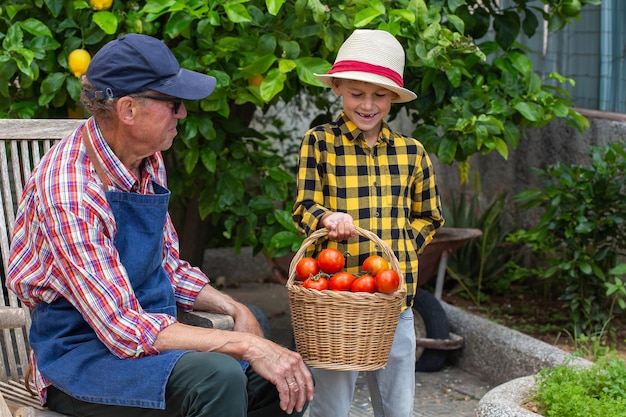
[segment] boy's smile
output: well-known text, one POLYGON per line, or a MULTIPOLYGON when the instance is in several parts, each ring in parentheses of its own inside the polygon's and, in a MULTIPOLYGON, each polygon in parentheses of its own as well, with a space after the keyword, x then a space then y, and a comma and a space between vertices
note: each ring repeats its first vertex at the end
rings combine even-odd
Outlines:
POLYGON ((384 118, 389 114, 392 100, 396 97, 396 93, 383 87, 370 83, 360 81, 345 79, 334 79, 332 85, 334 90, 337 95, 343 98, 343 109, 348 118, 362 131, 369 146, 373 147, 377 140, 384 118))

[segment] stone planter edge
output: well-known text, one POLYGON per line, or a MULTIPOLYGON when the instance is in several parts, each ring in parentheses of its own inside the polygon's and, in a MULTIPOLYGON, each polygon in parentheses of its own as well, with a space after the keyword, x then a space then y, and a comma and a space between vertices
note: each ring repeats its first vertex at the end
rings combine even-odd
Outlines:
POLYGON ((566 364, 588 366, 593 363, 583 358, 578 358, 556 347, 517 331, 478 316, 443 302, 442 306, 446 312, 450 326, 450 330, 464 338, 464 346, 453 354, 452 361, 454 365, 467 372, 478 376, 494 386, 479 402, 476 412, 476 417, 539 417, 541 416, 526 409, 520 405, 530 396, 535 385, 535 376, 542 369, 566 364))
POLYGON ((528 410, 521 405, 531 394, 535 386, 535 376, 531 375, 514 379, 498 386, 487 392, 479 402, 476 412, 476 417, 540 417, 541 415, 528 410))

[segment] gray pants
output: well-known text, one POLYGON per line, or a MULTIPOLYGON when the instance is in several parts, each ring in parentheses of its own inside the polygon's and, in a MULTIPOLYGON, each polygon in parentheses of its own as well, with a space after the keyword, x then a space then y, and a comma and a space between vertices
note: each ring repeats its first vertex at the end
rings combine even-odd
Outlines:
MULTIPOLYGON (((166 409, 162 410, 125 406, 95 404, 78 400, 53 387, 49 387, 47 405, 51 410, 71 416, 82 417, 201 417, 217 416, 240 417, 267 417, 288 415, 280 409, 278 392, 274 385, 258 375, 250 368, 244 373, 239 362, 226 355, 216 353, 192 352, 184 355, 179 359, 168 380, 166 391, 166 409)), ((292 412, 291 416, 300 417, 303 413, 292 412)))

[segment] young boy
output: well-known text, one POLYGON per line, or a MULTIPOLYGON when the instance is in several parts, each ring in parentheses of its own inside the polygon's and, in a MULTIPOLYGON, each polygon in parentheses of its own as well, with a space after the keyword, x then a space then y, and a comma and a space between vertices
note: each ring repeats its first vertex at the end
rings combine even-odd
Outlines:
MULTIPOLYGON (((355 226, 374 232, 392 248, 398 259, 406 281, 407 297, 395 334, 388 363, 384 369, 366 372, 375 417, 412 417, 415 382, 415 333, 411 308, 417 285, 418 255, 432 239, 436 229, 443 225, 442 210, 432 164, 422 144, 415 139, 391 131, 385 120, 393 103, 403 103, 415 99, 416 95, 403 87, 404 50, 395 37, 382 30, 356 30, 343 44, 330 71, 317 77, 343 99, 343 111, 336 121, 315 127, 306 133, 301 146, 297 184, 298 194, 293 213, 295 224, 308 235, 322 226, 329 230, 327 245, 352 254, 347 258, 346 268, 355 274, 367 256, 382 253, 368 238, 357 237, 355 226)), ((315 397, 310 406, 310 417, 348 417, 358 372, 313 369, 316 385, 315 397)))

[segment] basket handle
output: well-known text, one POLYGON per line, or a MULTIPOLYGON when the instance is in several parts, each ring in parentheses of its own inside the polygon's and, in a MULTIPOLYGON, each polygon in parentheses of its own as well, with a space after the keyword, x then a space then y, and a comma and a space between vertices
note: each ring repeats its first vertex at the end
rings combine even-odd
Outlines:
MULTIPOLYGON (((395 254, 388 244, 383 241, 379 236, 372 232, 362 228, 355 226, 357 234, 372 241, 382 248, 383 252, 391 264, 391 269, 395 270, 398 274, 400 279, 399 282, 398 291, 403 290, 405 282, 404 280, 404 276, 400 269, 399 262, 395 254)), ((324 226, 306 237, 290 263, 289 271, 289 275, 286 286, 289 287, 294 285, 296 272, 295 272, 297 264, 309 246, 313 244, 319 239, 327 236, 329 232, 324 226)))

